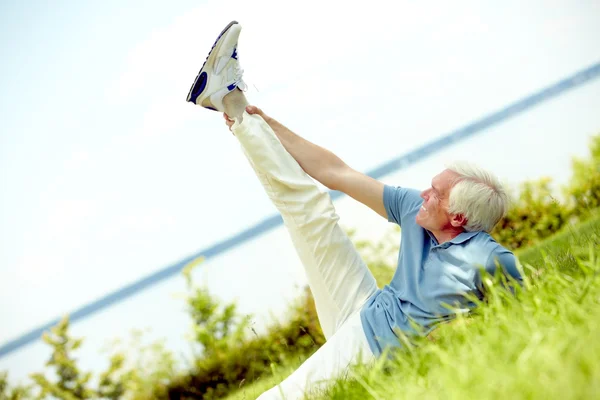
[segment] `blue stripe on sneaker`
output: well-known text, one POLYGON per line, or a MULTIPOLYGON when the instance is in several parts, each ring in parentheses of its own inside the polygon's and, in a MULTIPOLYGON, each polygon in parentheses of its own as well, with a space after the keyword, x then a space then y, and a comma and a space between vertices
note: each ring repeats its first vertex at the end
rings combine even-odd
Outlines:
POLYGON ((237 84, 238 83, 234 83, 230 85, 226 88, 230 91, 234 90, 236 88, 237 84))
POLYGON ((234 48, 233 53, 231 56, 231 58, 233 58, 237 60, 237 48, 234 48))
POLYGON ((203 92, 206 87, 207 81, 207 74, 204 70, 198 77, 198 78, 192 89, 192 91, 188 101, 196 104, 196 100, 199 95, 203 92))

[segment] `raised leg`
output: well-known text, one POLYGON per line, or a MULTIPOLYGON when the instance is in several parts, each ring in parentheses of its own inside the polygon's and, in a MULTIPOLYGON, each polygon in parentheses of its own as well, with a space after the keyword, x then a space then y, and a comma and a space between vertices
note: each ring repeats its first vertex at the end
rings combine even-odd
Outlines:
POLYGON ((244 113, 241 123, 236 122, 231 129, 234 133, 268 195, 281 214, 299 256, 304 266, 312 293, 315 301, 320 323, 326 338, 331 337, 346 319, 363 305, 377 289, 375 280, 350 240, 338 223, 339 219, 328 193, 322 192, 316 184, 285 149, 271 128, 260 116, 244 113))

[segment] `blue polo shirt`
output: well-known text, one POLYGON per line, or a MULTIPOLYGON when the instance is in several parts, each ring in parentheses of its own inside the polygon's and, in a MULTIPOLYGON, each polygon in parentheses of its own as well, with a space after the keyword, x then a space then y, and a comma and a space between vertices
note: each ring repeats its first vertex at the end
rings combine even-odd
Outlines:
POLYGON ((414 333, 411 320, 429 332, 437 323, 450 319, 455 313, 447 308, 446 304, 457 308, 458 312, 468 312, 474 305, 465 298, 464 294, 471 293, 482 299, 480 267, 493 274, 497 266, 496 262, 504 268, 505 273, 520 281, 522 280, 514 254, 498 244, 487 232, 464 232, 448 242, 439 244, 433 235, 414 221, 423 201, 419 191, 385 185, 383 199, 389 221, 401 226, 401 243, 397 269, 389 285, 377 291, 367 302, 361 311, 362 324, 372 351, 378 357, 387 346, 400 346, 400 342, 394 331, 399 330, 409 333, 414 333))

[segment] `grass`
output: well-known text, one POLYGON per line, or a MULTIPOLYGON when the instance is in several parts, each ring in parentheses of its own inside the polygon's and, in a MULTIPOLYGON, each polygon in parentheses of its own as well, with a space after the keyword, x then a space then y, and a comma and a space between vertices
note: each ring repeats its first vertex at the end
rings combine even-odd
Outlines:
MULTIPOLYGON (((381 359, 376 365, 358 366, 348 372, 348 378, 335 381, 327 391, 312 395, 311 399, 499 399, 583 399, 600 398, 600 325, 600 255, 596 252, 600 238, 600 217, 595 217, 588 222, 563 230, 563 232, 517 254, 526 272, 526 289, 513 296, 492 280, 487 280, 489 294, 487 303, 481 305, 473 315, 439 327, 429 339, 420 339, 394 353, 393 359, 381 359)), ((256 382, 227 397, 228 400, 253 399, 291 373, 301 360, 297 360, 288 365, 276 366, 273 377, 256 382)))
POLYGON ((227 400, 251 400, 256 399, 259 395, 273 387, 285 379, 297 368, 301 365, 305 358, 288 361, 288 363, 281 365, 272 365, 273 375, 266 377, 260 378, 254 382, 246 386, 242 386, 239 390, 230 394, 230 395, 224 398, 227 400))
POLYGON ((349 374, 355 379, 339 380, 325 393, 312 398, 343 399, 410 399, 415 398, 440 399, 495 399, 499 398, 522 399, 575 399, 600 398, 600 369, 596 366, 600 357, 600 260, 596 251, 600 237, 600 217, 571 228, 518 254, 528 273, 526 290, 518 292, 516 297, 489 281, 489 300, 473 316, 439 328, 436 332, 436 341, 422 340, 396 353, 393 361, 386 360, 375 366, 354 368, 349 374))

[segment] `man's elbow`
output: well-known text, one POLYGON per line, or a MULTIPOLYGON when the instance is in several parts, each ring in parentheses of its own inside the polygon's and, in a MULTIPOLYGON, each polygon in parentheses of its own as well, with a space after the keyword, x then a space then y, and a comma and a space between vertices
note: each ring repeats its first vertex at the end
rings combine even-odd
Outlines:
POLYGON ((352 171, 350 167, 345 164, 330 167, 323 171, 324 179, 320 182, 329 189, 337 191, 345 192, 345 182, 347 182, 352 171))

